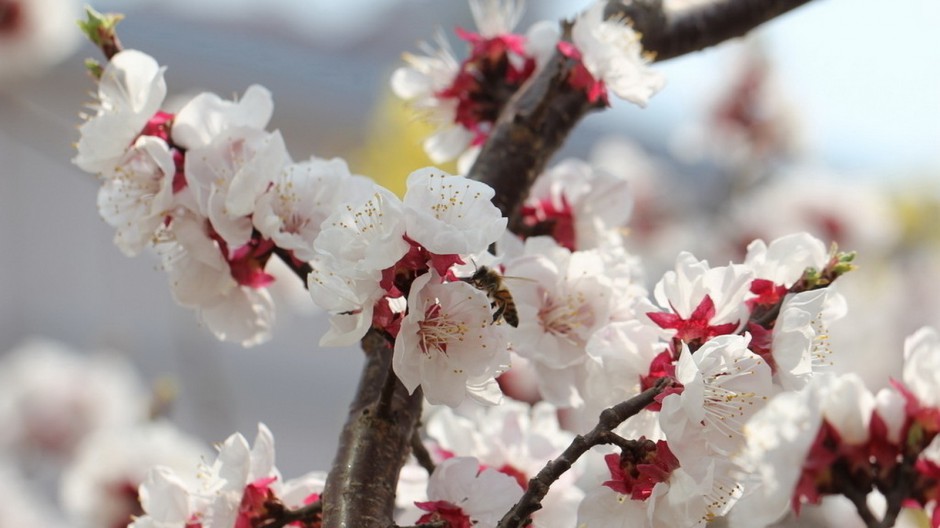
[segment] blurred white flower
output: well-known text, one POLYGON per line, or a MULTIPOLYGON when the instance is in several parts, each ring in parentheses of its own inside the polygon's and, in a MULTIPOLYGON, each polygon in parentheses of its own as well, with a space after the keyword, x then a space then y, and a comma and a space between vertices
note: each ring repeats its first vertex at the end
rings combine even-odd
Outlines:
POLYGON ((24 463, 30 460, 59 461, 67 459, 86 436, 99 429, 136 423, 147 415, 148 395, 142 390, 143 384, 131 366, 116 354, 82 355, 57 342, 40 338, 32 338, 19 345, 1 360, 0 368, 0 447, 12 451, 24 463))
MULTIPOLYGON (((143 513, 138 496, 138 489, 151 467, 158 465, 165 466, 180 474, 186 474, 197 461, 207 458, 209 451, 202 443, 183 433, 166 421, 100 430, 84 439, 71 465, 63 473, 60 486, 60 495, 64 510, 78 528, 116 528, 126 526, 131 520, 131 516, 143 513)), ((193 475, 188 481, 192 486, 197 482, 193 475)))
POLYGON ((38 76, 69 55, 78 47, 81 35, 75 23, 81 16, 80 3, 74 0, 4 0, 0 7, 0 84, 28 77, 38 76))
POLYGON ((604 19, 604 12, 608 2, 604 0, 600 0, 595 2, 575 20, 572 30, 572 41, 580 53, 583 64, 597 82, 601 82, 617 96, 640 106, 645 106, 648 101, 665 83, 664 76, 648 68, 649 58, 645 56, 639 35, 626 20, 604 19))

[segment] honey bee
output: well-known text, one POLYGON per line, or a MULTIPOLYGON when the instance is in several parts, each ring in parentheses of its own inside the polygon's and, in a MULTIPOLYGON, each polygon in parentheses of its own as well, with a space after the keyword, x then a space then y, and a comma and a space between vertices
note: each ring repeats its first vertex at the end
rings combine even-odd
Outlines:
POLYGON ((473 275, 462 280, 467 282, 479 290, 485 292, 491 301, 491 307, 495 308, 492 319, 494 323, 501 318, 509 325, 517 327, 519 322, 518 315, 514 301, 509 291, 504 285, 503 278, 498 272, 485 266, 480 266, 473 275))

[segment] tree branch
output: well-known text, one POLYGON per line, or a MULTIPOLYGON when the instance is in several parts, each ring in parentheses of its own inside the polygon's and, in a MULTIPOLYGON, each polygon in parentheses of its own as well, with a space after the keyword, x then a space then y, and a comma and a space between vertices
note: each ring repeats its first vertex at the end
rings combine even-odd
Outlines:
POLYGON ((529 481, 527 490, 522 497, 500 521, 498 528, 520 528, 527 525, 529 516, 541 508, 541 501, 549 490, 551 485, 563 474, 584 454, 594 446, 607 443, 611 440, 610 434, 612 430, 629 418, 637 414, 652 402, 656 396, 672 383, 671 378, 662 378, 653 387, 626 401, 620 403, 601 412, 598 424, 586 435, 578 435, 563 453, 549 463, 533 478, 529 481))
POLYGON ((427 471, 429 475, 433 473, 435 469, 435 464, 423 442, 417 429, 417 427, 412 436, 411 442, 412 452, 419 464, 427 471))
POLYGON ((340 437, 339 447, 323 493, 323 528, 386 528, 393 524, 392 516, 399 473, 411 448, 411 439, 421 412, 423 396, 419 387, 411 396, 391 371, 392 348, 386 338, 378 332, 370 330, 362 342, 366 358, 356 395, 340 437), (389 402, 384 413, 376 412, 387 377, 395 379, 389 402))
MULTIPOLYGON (((580 119, 590 111, 601 107, 588 103, 585 92, 571 88, 568 79, 575 62, 557 52, 538 73, 526 83, 506 106, 467 176, 483 182, 495 189, 494 203, 510 220, 510 229, 518 232, 520 221, 517 212, 531 185, 580 119)), ((636 30, 641 33, 644 49, 654 53, 654 60, 661 61, 705 48, 744 34, 760 24, 808 2, 810 0, 721 0, 696 8, 674 12, 664 12, 660 0, 636 0, 627 5, 613 1, 607 8, 607 15, 628 17, 636 30)))
POLYGON ((282 528, 294 522, 313 521, 322 513, 322 502, 319 500, 295 510, 284 510, 277 513, 274 518, 265 523, 261 524, 258 528, 282 528))
POLYGON ((655 60, 661 61, 704 49, 743 35, 762 24, 809 2, 811 0, 717 0, 693 8, 664 13, 661 8, 661 1, 639 0, 624 4, 615 0, 609 3, 606 15, 617 14, 632 19, 636 30, 642 34, 642 42, 645 50, 655 53, 655 60))

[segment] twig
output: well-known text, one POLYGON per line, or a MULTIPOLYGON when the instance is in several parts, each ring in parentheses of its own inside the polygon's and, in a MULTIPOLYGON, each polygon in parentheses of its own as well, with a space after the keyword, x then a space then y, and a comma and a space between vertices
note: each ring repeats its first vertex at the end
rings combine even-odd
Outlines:
POLYGON ((918 475, 915 465, 919 456, 915 453, 908 453, 903 458, 898 468, 890 490, 881 490, 886 499, 886 511, 880 526, 886 528, 893 526, 901 510, 904 501, 910 497, 911 491, 915 485, 918 475))
POLYGON ((300 261, 293 257, 290 251, 284 249, 276 245, 273 251, 298 277, 306 288, 308 274, 313 270, 309 263, 300 261))
POLYGON ((833 484, 838 491, 853 503, 859 516, 868 528, 880 528, 882 525, 870 510, 867 503, 867 495, 870 490, 860 489, 857 480, 850 475, 848 469, 844 463, 837 463, 832 470, 833 484))
POLYGON ((318 500, 295 510, 284 510, 277 515, 271 522, 260 525, 259 528, 282 528, 293 522, 302 521, 308 521, 315 520, 317 516, 322 513, 322 502, 318 500))
POLYGON ((433 473, 435 469, 435 465, 421 438, 420 434, 416 428, 412 436, 411 442, 412 452, 420 465, 427 471, 429 475, 433 473))
POLYGON ((673 381, 669 378, 661 378, 655 386, 624 402, 620 403, 601 412, 598 424, 586 435, 578 435, 563 453, 549 463, 533 478, 529 481, 527 490, 522 497, 500 521, 498 528, 520 528, 526 525, 531 514, 541 508, 541 501, 549 490, 551 485, 563 474, 585 453, 594 446, 602 444, 609 440, 609 433, 627 419, 637 414, 647 406, 673 381))
POLYGON ((404 526, 393 525, 389 528, 446 528, 449 526, 449 522, 445 520, 439 520, 435 521, 432 521, 428 523, 416 524, 418 525, 404 526))

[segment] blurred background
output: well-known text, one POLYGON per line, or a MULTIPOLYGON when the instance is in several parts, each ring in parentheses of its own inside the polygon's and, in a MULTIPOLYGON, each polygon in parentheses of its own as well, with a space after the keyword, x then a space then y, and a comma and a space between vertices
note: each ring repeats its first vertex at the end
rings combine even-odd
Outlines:
MULTIPOLYGON (((718 265, 741 257, 746 241, 802 229, 860 252, 861 270, 845 279, 850 316, 831 330, 837 368, 860 371, 872 387, 882 386, 897 368, 904 336, 922 324, 940 324, 940 39, 940 4, 932 0, 897 0, 889 5, 873 0, 816 1, 765 26, 748 38, 658 65, 669 81, 644 110, 615 100, 613 110, 586 117, 559 156, 579 156, 623 174, 634 184, 633 249, 646 260, 650 287, 684 248, 718 265)), ((0 381, 0 394, 26 381, 21 350, 52 345, 23 344, 31 335, 54 339, 83 358, 98 353, 125 361, 162 398, 173 396, 163 411, 184 431, 206 441, 220 441, 236 430, 253 437, 257 422, 263 421, 275 432, 279 468, 289 477, 328 467, 362 359, 356 350, 317 348, 326 323, 290 275, 279 282, 278 321, 271 342, 249 349, 216 341, 190 311, 174 304, 157 259, 148 255, 128 260, 112 245, 113 230, 99 219, 95 204, 98 182, 71 165, 81 112, 95 87, 81 63, 99 52, 81 39, 74 23, 81 6, 67 0, 0 0, 0 381), (41 21, 23 25, 21 16, 40 13, 41 21)), ((275 112, 270 129, 281 129, 293 158, 343 156, 353 169, 396 189, 412 169, 429 164, 419 145, 427 130, 389 91, 388 80, 403 52, 413 51, 438 28, 474 27, 466 2, 431 0, 200 0, 115 0, 90 3, 95 9, 127 14, 118 31, 126 47, 144 50, 166 66, 170 105, 207 89, 225 96, 239 94, 252 83, 264 84, 274 94, 275 112)), ((573 16, 584 2, 538 0, 531 2, 520 30, 537 20, 573 16)), ((22 469, 52 501, 58 500, 51 462, 35 462, 22 469)), ((16 395, 0 395, 0 419, 23 419, 16 395)), ((0 462, 19 467, 23 453, 10 451, 0 462)))

